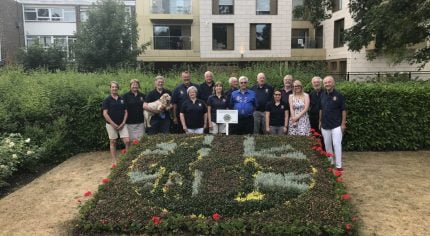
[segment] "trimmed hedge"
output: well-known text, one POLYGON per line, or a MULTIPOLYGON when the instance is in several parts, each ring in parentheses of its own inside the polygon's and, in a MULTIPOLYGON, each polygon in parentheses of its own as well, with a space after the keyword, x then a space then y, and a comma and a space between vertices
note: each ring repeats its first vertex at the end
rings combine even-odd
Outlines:
POLYGON ((340 235, 357 232, 357 222, 354 222, 354 211, 341 179, 336 179, 341 173, 328 170, 330 165, 325 154, 311 150, 312 145, 319 143, 316 138, 304 137, 262 136, 214 136, 166 135, 146 137, 142 144, 133 147, 122 159, 118 166, 100 188, 96 195, 82 206, 75 233, 80 234, 111 233, 210 234, 220 235, 242 234, 283 235, 340 235))

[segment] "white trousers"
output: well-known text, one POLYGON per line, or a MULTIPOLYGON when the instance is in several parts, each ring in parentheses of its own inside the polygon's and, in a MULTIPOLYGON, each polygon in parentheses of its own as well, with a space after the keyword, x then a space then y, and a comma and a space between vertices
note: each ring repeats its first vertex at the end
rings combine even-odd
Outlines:
MULTIPOLYGON (((340 125, 339 127, 332 129, 321 129, 323 138, 324 140, 326 152, 329 152, 334 154, 335 156, 336 164, 336 168, 342 168, 342 135, 343 137, 342 131, 340 125), (334 148, 334 152, 333 151, 334 148)), ((332 162, 333 164, 333 159, 332 162)))

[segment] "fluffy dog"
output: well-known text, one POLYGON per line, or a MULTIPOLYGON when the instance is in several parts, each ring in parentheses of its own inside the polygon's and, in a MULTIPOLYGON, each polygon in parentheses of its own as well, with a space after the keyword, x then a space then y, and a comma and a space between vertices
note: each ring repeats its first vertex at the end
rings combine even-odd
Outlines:
MULTIPOLYGON (((171 97, 169 94, 165 93, 158 100, 147 104, 150 109, 160 111, 160 112, 169 110, 172 108, 171 101, 171 97)), ((152 112, 147 110, 144 110, 144 125, 149 128, 151 127, 150 122, 153 115, 155 115, 156 114, 152 112)))

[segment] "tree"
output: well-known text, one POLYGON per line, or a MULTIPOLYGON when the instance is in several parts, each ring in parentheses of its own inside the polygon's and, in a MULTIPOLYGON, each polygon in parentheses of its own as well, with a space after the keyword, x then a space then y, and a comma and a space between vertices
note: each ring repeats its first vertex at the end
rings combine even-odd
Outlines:
POLYGON ((50 47, 45 49, 38 41, 33 45, 29 46, 25 48, 20 49, 17 54, 17 62, 23 66, 25 70, 29 70, 42 68, 50 71, 61 70, 65 70, 67 62, 66 58, 67 54, 61 47, 57 45, 53 45, 50 47))
POLYGON ((125 5, 120 0, 102 0, 97 2, 89 12, 88 21, 81 24, 76 35, 77 39, 73 46, 73 51, 75 55, 76 61, 79 69, 85 71, 93 71, 101 69, 115 68, 131 66, 135 66, 137 62, 137 57, 145 48, 147 44, 137 47, 138 38, 137 23, 134 15, 130 16, 126 11, 125 5))
POLYGON ((390 58, 393 63, 399 63, 405 61, 412 63, 420 63, 421 69, 430 59, 430 51, 429 44, 424 44, 430 40, 430 1, 425 0, 351 0, 350 5, 350 9, 352 16, 356 24, 345 32, 345 39, 349 45, 349 50, 355 51, 359 51, 374 41, 375 46, 374 50, 368 51, 367 57, 370 61, 377 56, 382 54, 390 58))

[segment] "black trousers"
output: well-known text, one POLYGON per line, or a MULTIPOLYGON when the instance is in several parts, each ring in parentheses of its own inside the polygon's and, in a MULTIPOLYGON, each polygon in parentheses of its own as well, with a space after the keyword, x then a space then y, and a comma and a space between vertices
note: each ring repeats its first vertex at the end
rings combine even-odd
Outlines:
POLYGON ((169 133, 170 125, 171 123, 170 118, 165 118, 167 119, 151 119, 150 123, 151 125, 150 129, 149 127, 147 133, 151 135, 156 134, 162 133, 165 134, 169 133))
POLYGON ((238 122, 238 124, 231 125, 232 133, 233 134, 240 135, 249 134, 253 134, 254 126, 254 119, 252 115, 248 117, 239 117, 238 122))

